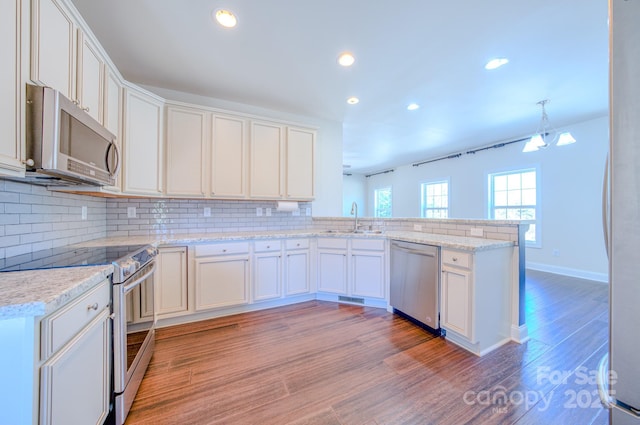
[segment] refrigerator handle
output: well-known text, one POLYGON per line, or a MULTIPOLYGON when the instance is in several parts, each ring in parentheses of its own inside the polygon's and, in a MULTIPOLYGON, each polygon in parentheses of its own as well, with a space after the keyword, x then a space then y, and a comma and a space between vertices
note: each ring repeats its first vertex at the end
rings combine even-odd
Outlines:
POLYGON ((609 392, 609 381, 608 377, 609 373, 608 360, 609 355, 607 352, 602 358, 599 363, 596 377, 597 387, 600 399, 604 407, 608 409, 614 407, 615 401, 611 396, 609 392))
POLYGON ((602 223, 604 239, 606 253, 608 258, 610 258, 609 249, 609 209, 609 154, 607 154, 604 171, 603 181, 602 196, 602 223))

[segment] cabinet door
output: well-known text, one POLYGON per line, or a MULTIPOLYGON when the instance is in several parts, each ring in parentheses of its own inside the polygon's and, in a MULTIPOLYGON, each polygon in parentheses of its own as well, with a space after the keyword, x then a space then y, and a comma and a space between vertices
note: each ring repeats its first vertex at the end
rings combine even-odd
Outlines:
POLYGON ((212 308, 245 304, 249 302, 248 290, 249 274, 247 257, 222 256, 220 257, 203 257, 195 260, 195 310, 203 310, 212 308))
POLYGON ((76 100, 76 33, 75 24, 68 11, 56 0, 34 0, 32 4, 32 48, 31 77, 34 82, 57 89, 69 99, 76 100))
POLYGON ((258 301, 263 300, 277 298, 281 297, 281 284, 282 280, 281 273, 281 256, 279 252, 277 253, 254 254, 254 300, 258 301))
POLYGON ((442 277, 442 295, 441 318, 441 326, 448 330, 452 330, 469 339, 472 343, 475 342, 472 327, 472 284, 470 272, 451 268, 443 268, 442 277))
POLYGON ((286 281, 285 296, 308 293, 310 292, 309 251, 307 250, 297 250, 293 251, 287 252, 286 257, 286 281))
POLYGON ((256 198, 267 198, 276 199, 282 197, 282 179, 281 175, 282 163, 282 127, 274 124, 253 122, 251 127, 250 168, 250 196, 256 198))
POLYGON ((155 276, 157 299, 157 312, 160 316, 184 312, 188 312, 187 267, 187 247, 172 247, 170 248, 160 248, 158 259, 158 271, 155 276))
POLYGON ((76 87, 79 106, 100 123, 104 124, 102 107, 103 101, 104 62, 95 45, 85 36, 81 30, 78 30, 78 59, 77 78, 76 87))
POLYGON ((201 197, 205 196, 205 180, 204 176, 206 155, 205 149, 208 142, 206 127, 206 115, 204 111, 192 108, 185 108, 170 106, 167 110, 166 167, 166 195, 179 195, 201 197))
POLYGON ((25 169, 20 159, 24 156, 23 149, 22 132, 24 104, 22 96, 24 89, 22 82, 21 36, 22 26, 22 0, 11 0, 0 3, 0 61, 3 65, 0 75, 0 95, 2 99, 0 103, 0 175, 5 170, 14 175, 25 169))
POLYGON ((215 197, 242 198, 246 197, 246 191, 245 184, 247 171, 246 162, 246 124, 244 119, 220 116, 213 116, 212 125, 211 180, 211 195, 215 197))
POLYGON ((347 256, 345 252, 333 251, 318 251, 318 291, 335 293, 340 294, 347 294, 347 256))
POLYGON ((75 338, 42 366, 41 375, 40 424, 79 425, 102 424, 106 418, 110 397, 110 347, 109 342, 110 328, 108 319, 109 311, 106 309, 75 338))
POLYGON ((160 195, 162 191, 161 177, 160 173, 162 160, 162 114, 163 106, 160 100, 133 89, 126 89, 126 115, 123 162, 124 166, 124 192, 136 194, 160 195))
POLYGON ((351 290, 351 294, 358 296, 381 298, 385 298, 385 278, 384 253, 368 252, 353 252, 351 259, 352 275, 351 290))
POLYGON ((286 158, 286 175, 287 197, 294 199, 313 199, 314 195, 314 155, 315 131, 293 128, 287 128, 286 158))

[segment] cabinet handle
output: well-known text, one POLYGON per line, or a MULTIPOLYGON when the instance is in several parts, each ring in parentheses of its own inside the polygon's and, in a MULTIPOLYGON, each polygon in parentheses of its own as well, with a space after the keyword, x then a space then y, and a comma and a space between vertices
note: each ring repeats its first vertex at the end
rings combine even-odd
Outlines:
POLYGON ((269 245, 265 248, 270 249, 270 246, 269 245))
POLYGON ((300 243, 297 243, 296 246, 299 247, 300 245, 300 243))
POLYGON ((228 251, 225 249, 222 250, 223 253, 228 251))
POLYGON ((458 258, 457 257, 453 257, 452 260, 453 262, 457 262, 458 260, 458 258))
POLYGON ((98 308, 98 304, 97 302, 91 305, 87 306, 87 310, 96 310, 97 312, 98 308))

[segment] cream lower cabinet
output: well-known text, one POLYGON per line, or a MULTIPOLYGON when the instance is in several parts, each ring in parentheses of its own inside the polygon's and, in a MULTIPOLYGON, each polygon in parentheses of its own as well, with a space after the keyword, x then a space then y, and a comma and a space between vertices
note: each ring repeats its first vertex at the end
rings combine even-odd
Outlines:
POLYGON ((376 298, 381 300, 386 298, 386 284, 387 280, 386 266, 385 243, 384 239, 352 238, 318 238, 317 262, 318 292, 323 292, 346 295, 355 297, 376 298))
POLYGON ((285 260, 284 264, 285 272, 284 295, 289 296, 293 295, 306 294, 311 292, 310 269, 310 248, 308 239, 290 239, 285 241, 285 260))
POLYGON ((282 242, 278 240, 270 240, 266 241, 254 241, 254 254, 252 259, 253 265, 253 300, 258 301, 274 299, 282 297, 282 242))
POLYGON ((157 272, 155 276, 156 312, 160 318, 172 317, 189 313, 187 269, 187 246, 180 246, 178 247, 160 247, 157 259, 157 272))
POLYGON ((440 325, 446 332, 446 338, 478 355, 482 355, 510 340, 511 300, 511 266, 512 247, 477 251, 466 251, 443 248, 441 252, 441 269, 442 273, 441 288, 440 325))
POLYGON ((222 307, 246 304, 250 302, 249 289, 250 278, 249 259, 249 242, 244 242, 227 243, 200 245, 196 246, 194 263, 195 277, 195 310, 199 311, 222 307))
POLYGON ((386 288, 385 241, 381 239, 351 239, 351 256, 350 260, 351 270, 351 275, 350 294, 354 296, 385 299, 386 295, 386 288))
POLYGON ((63 425, 101 425, 108 414, 111 388, 110 371, 111 367, 110 308, 110 297, 111 287, 110 280, 106 280, 97 287, 61 309, 44 318, 41 323, 41 355, 44 361, 40 368, 40 424, 63 425))
POLYGON ((319 292, 323 292, 346 295, 348 291, 348 239, 338 238, 318 238, 317 243, 317 288, 319 292))

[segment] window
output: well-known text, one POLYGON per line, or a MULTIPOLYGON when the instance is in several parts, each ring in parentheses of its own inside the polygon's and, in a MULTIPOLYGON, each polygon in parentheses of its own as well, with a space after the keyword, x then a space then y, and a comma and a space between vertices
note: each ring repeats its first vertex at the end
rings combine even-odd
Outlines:
POLYGON ((375 196, 374 202, 375 208, 375 217, 392 217, 392 198, 391 187, 376 189, 374 194, 375 196))
POLYGON ((539 245, 539 229, 536 225, 536 221, 539 215, 537 211, 538 207, 537 202, 537 173, 536 168, 492 174, 489 175, 490 218, 500 220, 523 220, 530 223, 529 228, 525 235, 525 241, 530 244, 539 245))
POLYGON ((448 218, 448 181, 438 181, 436 182, 423 183, 421 186, 421 217, 426 218, 448 218))

